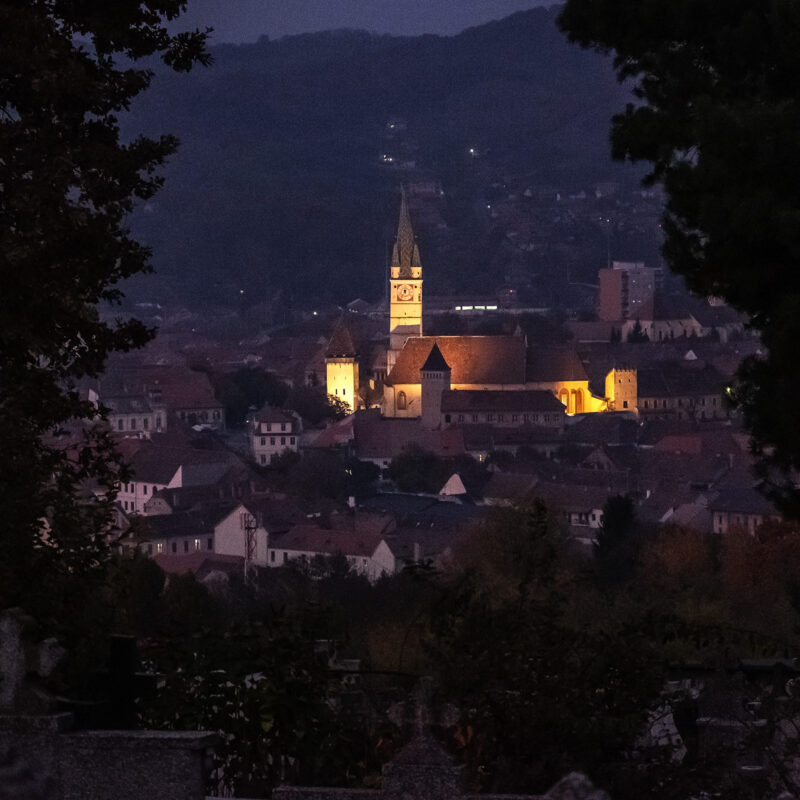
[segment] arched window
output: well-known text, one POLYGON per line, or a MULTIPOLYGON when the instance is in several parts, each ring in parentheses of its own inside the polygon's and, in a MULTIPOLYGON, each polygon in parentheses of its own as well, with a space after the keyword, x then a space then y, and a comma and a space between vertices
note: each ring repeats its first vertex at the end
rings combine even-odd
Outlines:
POLYGON ((583 396, 582 391, 578 389, 579 390, 573 390, 574 409, 574 413, 578 414, 583 413, 583 396))
POLYGON ((569 393, 567 389, 562 389, 559 394, 559 399, 562 404, 566 407, 568 406, 569 398, 569 393))
POLYGON ((398 410, 405 410, 407 407, 407 399, 405 391, 400 391, 397 395, 397 399, 396 404, 398 410))

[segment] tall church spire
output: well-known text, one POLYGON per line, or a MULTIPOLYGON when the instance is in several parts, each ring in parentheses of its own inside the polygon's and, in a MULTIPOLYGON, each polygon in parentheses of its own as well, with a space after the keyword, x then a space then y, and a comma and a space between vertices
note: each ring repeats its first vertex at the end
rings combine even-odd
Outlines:
POLYGON ((411 223, 405 190, 401 186, 401 203, 398 226, 397 238, 393 250, 391 267, 393 278, 410 278, 419 276, 421 268, 419 252, 411 223))
POLYGON ((397 355, 409 337, 422 336, 422 267, 418 248, 411 223, 405 190, 401 186, 401 202, 396 243, 393 250, 390 274, 390 346, 387 352, 387 370, 391 371, 397 355))

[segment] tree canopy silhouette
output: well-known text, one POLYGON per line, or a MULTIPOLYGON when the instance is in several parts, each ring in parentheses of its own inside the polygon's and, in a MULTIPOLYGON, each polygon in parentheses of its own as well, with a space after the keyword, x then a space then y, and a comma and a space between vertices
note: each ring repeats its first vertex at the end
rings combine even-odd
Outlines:
POLYGON ((615 158, 652 163, 647 182, 662 182, 668 198, 664 219, 664 254, 672 269, 683 276, 691 289, 701 294, 720 296, 748 315, 766 347, 767 355, 744 361, 731 392, 750 429, 768 491, 790 514, 800 515, 800 499, 792 477, 800 465, 800 428, 794 423, 794 400, 800 390, 800 373, 796 368, 800 328, 800 153, 797 146, 800 101, 796 77, 800 68, 800 6, 792 0, 646 0, 625 4, 614 0, 568 0, 558 21, 571 40, 604 52, 614 51, 618 79, 632 81, 637 99, 612 119, 612 151, 615 158))
MULTIPOLYGON (((111 440, 96 423, 103 413, 75 387, 79 379, 99 373, 109 352, 141 346, 153 333, 134 319, 102 319, 100 305, 120 303, 120 280, 148 270, 149 251, 129 236, 124 219, 136 201, 149 199, 162 184, 156 170, 178 145, 171 135, 122 142, 117 118, 151 82, 152 70, 136 67, 137 60, 158 57, 175 70, 188 70, 195 62, 208 63, 205 31, 171 33, 167 26, 187 5, 179 0, 108 3, 91 0, 3 0, 0 4, 0 372, 0 428, 4 433, 0 457, 0 524, 4 554, 0 567, 0 605, 31 599, 31 575, 79 577, 97 565, 120 471, 111 440)), ((41 600, 54 606, 63 601, 52 595, 41 600)))

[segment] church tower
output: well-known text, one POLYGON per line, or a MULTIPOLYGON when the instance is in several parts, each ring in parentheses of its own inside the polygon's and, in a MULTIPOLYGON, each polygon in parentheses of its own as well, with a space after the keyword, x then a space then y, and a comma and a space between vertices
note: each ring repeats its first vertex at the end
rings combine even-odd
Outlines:
POLYGON ((346 404, 350 411, 355 411, 358 406, 359 372, 358 355, 351 336, 344 319, 340 319, 337 324, 327 347, 325 359, 326 365, 326 378, 327 394, 332 395, 346 404))
POLYGON ((387 354, 387 373, 391 371, 398 354, 402 349, 407 338, 422 336, 422 269, 418 248, 411 224, 405 191, 401 188, 401 203, 397 236, 393 250, 390 271, 390 342, 387 354))

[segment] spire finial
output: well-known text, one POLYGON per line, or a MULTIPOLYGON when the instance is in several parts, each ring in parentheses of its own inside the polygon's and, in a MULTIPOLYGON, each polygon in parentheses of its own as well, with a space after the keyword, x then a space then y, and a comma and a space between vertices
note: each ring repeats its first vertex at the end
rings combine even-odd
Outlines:
POLYGON ((394 244, 391 267, 399 270, 397 277, 404 278, 412 278, 412 268, 421 269, 419 254, 410 218, 405 187, 401 185, 401 202, 396 243, 394 244))

